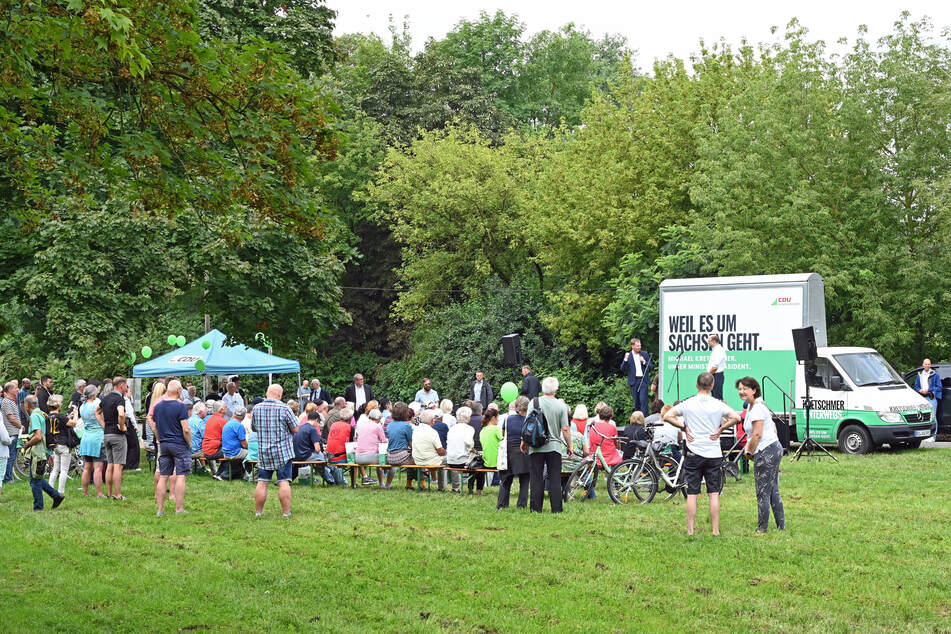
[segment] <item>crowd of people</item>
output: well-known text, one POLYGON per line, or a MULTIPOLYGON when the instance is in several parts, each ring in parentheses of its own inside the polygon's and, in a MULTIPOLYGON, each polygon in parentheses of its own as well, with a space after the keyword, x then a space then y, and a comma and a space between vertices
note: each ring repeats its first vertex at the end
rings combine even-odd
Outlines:
MULTIPOLYGON (((389 489, 399 467, 406 467, 406 488, 425 487, 482 494, 487 486, 498 487, 496 508, 508 508, 513 485, 518 481, 517 507, 541 513, 547 491, 551 512, 562 512, 562 488, 570 463, 590 457, 598 450, 610 467, 633 455, 636 440, 647 439, 670 447, 676 459, 686 450, 687 532, 693 534, 700 483, 706 482, 713 533, 719 533, 719 495, 722 485, 720 434, 741 422, 738 414, 711 393, 717 381, 711 372, 700 373, 697 396, 669 406, 655 399, 646 417, 640 403, 619 431, 613 407, 599 402, 590 417, 586 404, 569 405, 558 397, 559 382, 554 376, 539 380, 524 366, 521 395, 500 407, 483 372, 475 372, 467 398, 458 408, 450 399, 440 399, 428 377, 410 403, 377 398, 360 373, 336 399, 315 379, 304 381, 292 399, 283 401, 283 387, 272 383, 264 396, 249 399, 235 376, 203 400, 196 397, 196 386, 173 377, 155 380, 149 387, 139 421, 124 376, 105 381, 76 381, 66 412, 47 375, 32 392, 29 378, 4 384, 0 436, 0 469, 9 483, 18 450, 33 458, 30 478, 35 510, 43 510, 45 494, 52 498, 54 508, 63 503, 72 452, 77 447, 83 459, 82 494, 88 496, 91 482, 98 497, 122 500, 122 471, 139 468, 140 442, 156 456, 155 487, 156 515, 164 516, 167 497, 174 502, 176 513, 185 513, 185 480, 196 464, 211 471, 216 480, 247 478, 256 464, 255 513, 262 516, 271 480, 276 480, 282 514, 291 515, 291 481, 311 466, 328 485, 344 485, 343 463, 357 464, 363 485, 389 489), (527 445, 522 432, 529 414, 540 417, 546 438, 536 446, 527 445), (48 454, 53 458, 48 480, 43 477, 48 454), (20 435, 25 439, 19 449, 14 441, 20 435)), ((747 377, 737 383, 738 393, 746 404, 746 451, 755 459, 760 532, 766 530, 771 509, 779 529, 786 527, 778 486, 778 465, 782 454, 775 427, 754 379, 747 377)), ((637 382, 631 386, 641 401, 643 379, 651 367, 634 340, 624 367, 637 382)))

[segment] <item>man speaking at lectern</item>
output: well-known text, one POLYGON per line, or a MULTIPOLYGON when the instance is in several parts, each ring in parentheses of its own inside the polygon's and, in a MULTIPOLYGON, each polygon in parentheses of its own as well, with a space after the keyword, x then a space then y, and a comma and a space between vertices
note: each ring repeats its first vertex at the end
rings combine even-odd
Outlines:
POLYGON ((649 375, 652 368, 652 361, 650 353, 641 349, 641 342, 637 337, 630 340, 631 350, 626 353, 620 369, 627 374, 627 383, 631 389, 634 402, 634 409, 642 411, 644 415, 648 416, 648 387, 650 383, 649 375))

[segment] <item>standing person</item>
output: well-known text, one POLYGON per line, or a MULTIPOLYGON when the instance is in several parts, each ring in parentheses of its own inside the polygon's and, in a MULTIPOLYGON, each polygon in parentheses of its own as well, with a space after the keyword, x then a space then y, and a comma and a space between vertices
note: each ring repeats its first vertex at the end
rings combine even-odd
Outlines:
POLYGON ((240 407, 245 407, 245 402, 241 394, 237 392, 238 387, 236 383, 230 382, 227 387, 227 392, 221 399, 226 407, 226 417, 230 419, 234 417, 234 412, 240 407))
POLYGON ((66 497, 55 490, 43 477, 47 459, 44 436, 46 427, 46 416, 38 407, 38 400, 36 396, 31 395, 24 398, 24 407, 29 419, 29 436, 23 448, 32 459, 30 467, 30 485, 34 499, 33 511, 43 510, 44 506, 43 492, 47 494, 53 499, 53 509, 57 508, 66 497))
POLYGON ((310 381, 310 388, 311 392, 310 397, 311 402, 318 403, 322 401, 329 404, 332 400, 329 391, 322 387, 320 382, 316 377, 310 381))
POLYGON ((650 353, 641 349, 641 340, 633 337, 630 341, 631 349, 625 355, 620 370, 626 373, 628 386, 631 390, 634 401, 634 408, 647 416, 648 412, 648 398, 649 378, 652 367, 652 359, 650 353))
POLYGON ((310 383, 308 379, 304 379, 301 384, 297 391, 297 398, 300 402, 305 403, 310 401, 311 393, 310 383))
POLYGON ((49 414, 48 400, 52 393, 53 382, 51 375, 43 375, 36 389, 36 394, 39 409, 46 414, 49 414))
POLYGON ((8 460, 3 471, 0 471, 3 483, 12 482, 13 468, 16 461, 18 451, 17 442, 21 432, 24 429, 20 415, 21 409, 17 402, 17 382, 13 380, 4 384, 2 401, 0 399, 0 412, 3 418, 3 426, 11 440, 8 452, 8 460))
POLYGON ((509 507, 510 492, 513 481, 517 476, 519 483, 519 491, 517 501, 517 508, 526 508, 528 504, 530 472, 530 462, 528 456, 520 449, 522 428, 529 405, 529 398, 520 395, 514 402, 514 413, 510 413, 501 427, 506 441, 508 464, 508 469, 500 473, 500 486, 497 503, 497 510, 509 507))
MULTIPOLYGON (((754 377, 744 377, 735 382, 739 397, 746 403, 747 411, 743 423, 743 427, 749 439, 744 450, 745 454, 753 458, 758 517, 757 533, 767 533, 771 509, 778 530, 785 530, 785 521, 784 508, 779 491, 778 478, 782 454, 782 446, 778 438, 776 426, 767 407, 761 397, 760 385, 754 377)), ((727 428, 721 425, 719 433, 727 428)))
POLYGON ((140 461, 141 455, 139 439, 140 435, 136 416, 134 410, 134 405, 132 401, 132 390, 126 389, 123 395, 127 422, 125 435, 127 444, 127 455, 124 470, 136 471, 140 471, 140 461))
POLYGON ((922 369, 915 377, 914 388, 928 400, 932 407, 934 427, 931 440, 936 440, 939 421, 938 420, 938 403, 943 397, 943 389, 940 377, 932 368, 932 364, 930 359, 927 358, 922 361, 922 369))
POLYGON ((541 384, 543 396, 536 401, 543 415, 548 441, 538 448, 529 447, 525 442, 521 443, 521 449, 529 454, 530 466, 530 508, 532 512, 543 512, 544 492, 547 487, 552 514, 562 512, 561 468, 562 464, 561 439, 568 445, 567 456, 573 456, 572 444, 567 407, 555 397, 559 386, 557 378, 548 376, 541 384))
POLYGON ((121 377, 115 377, 112 382, 113 390, 101 398, 97 415, 101 415, 104 429, 103 444, 107 461, 106 476, 106 492, 108 497, 117 500, 126 500, 121 491, 123 467, 126 461, 128 445, 125 435, 126 431, 125 394, 128 388, 125 379, 121 377))
MULTIPOLYGON (((446 449, 443 448, 437 432, 431 427, 435 417, 435 411, 427 410, 422 413, 420 424, 414 428, 411 442, 413 462, 418 465, 423 465, 437 467, 445 464, 446 449)), ((443 491, 445 487, 443 478, 438 476, 438 490, 443 491)), ((425 485, 421 478, 420 483, 422 489, 425 485)), ((432 470, 430 475, 435 475, 432 470)))
POLYGON ((170 494, 176 506, 176 513, 187 513, 184 507, 184 501, 186 488, 185 477, 191 473, 192 464, 191 453, 191 434, 188 422, 189 417, 187 407, 181 400, 182 384, 177 380, 170 380, 167 387, 167 398, 158 403, 153 411, 159 448, 159 477, 155 484, 154 492, 157 506, 156 516, 164 516, 166 491, 171 478, 170 494))
POLYGON ((2 474, 4 474, 6 470, 6 466, 9 460, 10 450, 13 440, 7 431, 7 426, 0 424, 0 494, 2 494, 3 481, 2 474))
POLYGON ((47 402, 50 408, 48 433, 46 438, 48 448, 52 448, 53 456, 53 466, 49 476, 49 481, 52 486, 58 478, 57 490, 61 495, 65 495, 65 488, 71 461, 71 447, 69 431, 76 423, 65 414, 60 412, 63 401, 63 396, 56 394, 52 394, 47 402))
POLYGON ((432 387, 432 381, 428 378, 424 378, 422 382, 422 388, 417 391, 414 400, 425 406, 429 405, 431 403, 439 403, 439 398, 437 392, 432 387))
POLYGON ((484 380, 484 373, 481 371, 476 371, 474 375, 475 379, 470 385, 468 400, 477 401, 482 404, 483 409, 487 408, 494 398, 494 393, 489 382, 484 380))
POLYGON ((74 384, 75 389, 69 402, 77 408, 84 402, 83 392, 87 382, 83 379, 77 379, 74 384))
POLYGON ((724 373, 726 362, 726 353, 720 342, 719 336, 715 334, 709 336, 708 341, 711 352, 708 364, 708 372, 714 376, 714 382, 712 392, 712 397, 723 401, 724 373))
POLYGON ((685 458, 684 468, 687 485, 687 496, 686 511, 688 535, 693 535, 701 481, 705 481, 710 500, 709 505, 713 535, 719 535, 720 504, 718 499, 723 486, 722 461, 722 451, 718 440, 722 423, 724 429, 739 422, 739 415, 722 400, 714 398, 711 393, 714 385, 714 374, 704 371, 698 377, 696 385, 698 394, 672 407, 663 417, 664 421, 683 430, 687 441, 687 454, 685 458), (678 416, 683 416, 683 422, 679 421, 678 416))
POLYGON ((354 383, 348 386, 345 390, 344 398, 346 402, 353 403, 355 409, 359 408, 362 404, 366 403, 374 398, 372 388, 367 384, 365 384, 363 375, 358 373, 353 376, 354 383))
POLYGON ((541 384, 536 376, 532 372, 530 365, 524 365, 521 370, 523 377, 520 394, 530 399, 538 398, 542 388, 541 384))
POLYGON ((17 405, 23 432, 25 433, 28 426, 28 417, 25 412, 23 405, 26 396, 30 395, 32 387, 31 381, 28 377, 24 377, 20 383, 20 388, 17 393, 17 405))
POLYGON ((266 398, 252 409, 252 430, 258 434, 258 482, 254 493, 255 513, 256 517, 262 516, 271 478, 276 474, 279 490, 279 498, 284 518, 291 515, 291 495, 290 483, 292 474, 293 436, 298 431, 296 418, 288 407, 282 402, 283 388, 278 384, 271 384, 266 393, 266 398))
POLYGON ((83 425, 83 434, 80 444, 80 454, 83 458, 84 464, 82 478, 82 491, 84 496, 88 496, 88 489, 91 478, 98 498, 105 498, 103 491, 103 484, 106 462, 103 444, 103 424, 98 413, 99 403, 97 386, 89 383, 84 389, 84 395, 85 401, 76 412, 83 425))

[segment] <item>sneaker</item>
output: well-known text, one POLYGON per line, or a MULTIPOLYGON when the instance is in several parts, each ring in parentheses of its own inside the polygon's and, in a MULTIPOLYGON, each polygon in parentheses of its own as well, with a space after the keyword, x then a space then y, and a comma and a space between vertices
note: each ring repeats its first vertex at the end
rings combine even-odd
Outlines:
POLYGON ((362 481, 363 486, 364 485, 373 485, 377 484, 377 480, 373 478, 369 477, 365 477, 362 481))
POLYGON ((125 501, 127 499, 125 496, 119 495, 121 496, 113 496, 112 499, 121 501, 125 501))
POLYGON ((164 510, 160 510, 156 512, 156 516, 159 517, 161 517, 165 515, 165 511, 164 510))
POLYGON ((216 474, 212 476, 214 477, 213 478, 219 481, 224 481, 224 479, 220 476, 216 474))
POLYGON ((186 514, 188 513, 188 509, 184 509, 180 511, 176 510, 176 514, 186 514))
POLYGON ((256 512, 255 515, 255 517, 261 517, 263 516, 263 512, 256 512))
POLYGON ((288 512, 283 514, 283 517, 291 517, 291 512, 288 512))
POLYGON ((62 503, 65 499, 65 495, 60 495, 53 500, 52 508, 55 509, 62 504, 62 503))

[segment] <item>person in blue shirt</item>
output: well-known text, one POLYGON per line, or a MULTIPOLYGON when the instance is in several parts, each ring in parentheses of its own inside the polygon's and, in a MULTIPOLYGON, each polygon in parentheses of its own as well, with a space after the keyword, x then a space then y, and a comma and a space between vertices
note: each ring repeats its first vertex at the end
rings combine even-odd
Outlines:
POLYGON ((189 427, 191 432, 191 450, 193 459, 198 459, 201 465, 205 467, 205 459, 202 450, 202 443, 207 415, 207 409, 204 402, 198 401, 192 406, 192 413, 188 420, 189 427))
POLYGON ((418 391, 415 396, 415 401, 420 403, 425 406, 433 402, 438 403, 440 399, 439 398, 436 390, 432 389, 432 381, 428 378, 424 378, 422 384, 422 389, 418 391))
POLYGON ((227 422, 222 429, 221 451, 225 459, 219 468, 218 472, 214 477, 219 480, 242 478, 244 474, 243 462, 248 454, 247 434, 242 422, 248 411, 242 406, 237 406, 234 412, 234 417, 227 422))
MULTIPOLYGON (((406 403, 398 402, 392 408, 393 421, 388 424, 386 431, 388 444, 387 449, 387 464, 395 466, 414 463, 412 456, 412 447, 413 425, 409 422, 413 417, 413 412, 406 403)), ((382 488, 389 489, 397 469, 392 468, 387 470, 386 483, 382 488)), ((411 489, 415 469, 407 469, 406 488, 411 489)))
MULTIPOLYGON (((320 423, 320 414, 316 411, 310 411, 305 422, 298 427, 298 431, 293 435, 294 461, 322 461, 326 460, 323 450, 323 440, 317 428, 320 423)), ((318 471, 326 484, 337 484, 335 471, 324 467, 318 471)), ((294 466, 291 477, 297 478, 298 467, 294 466)))

